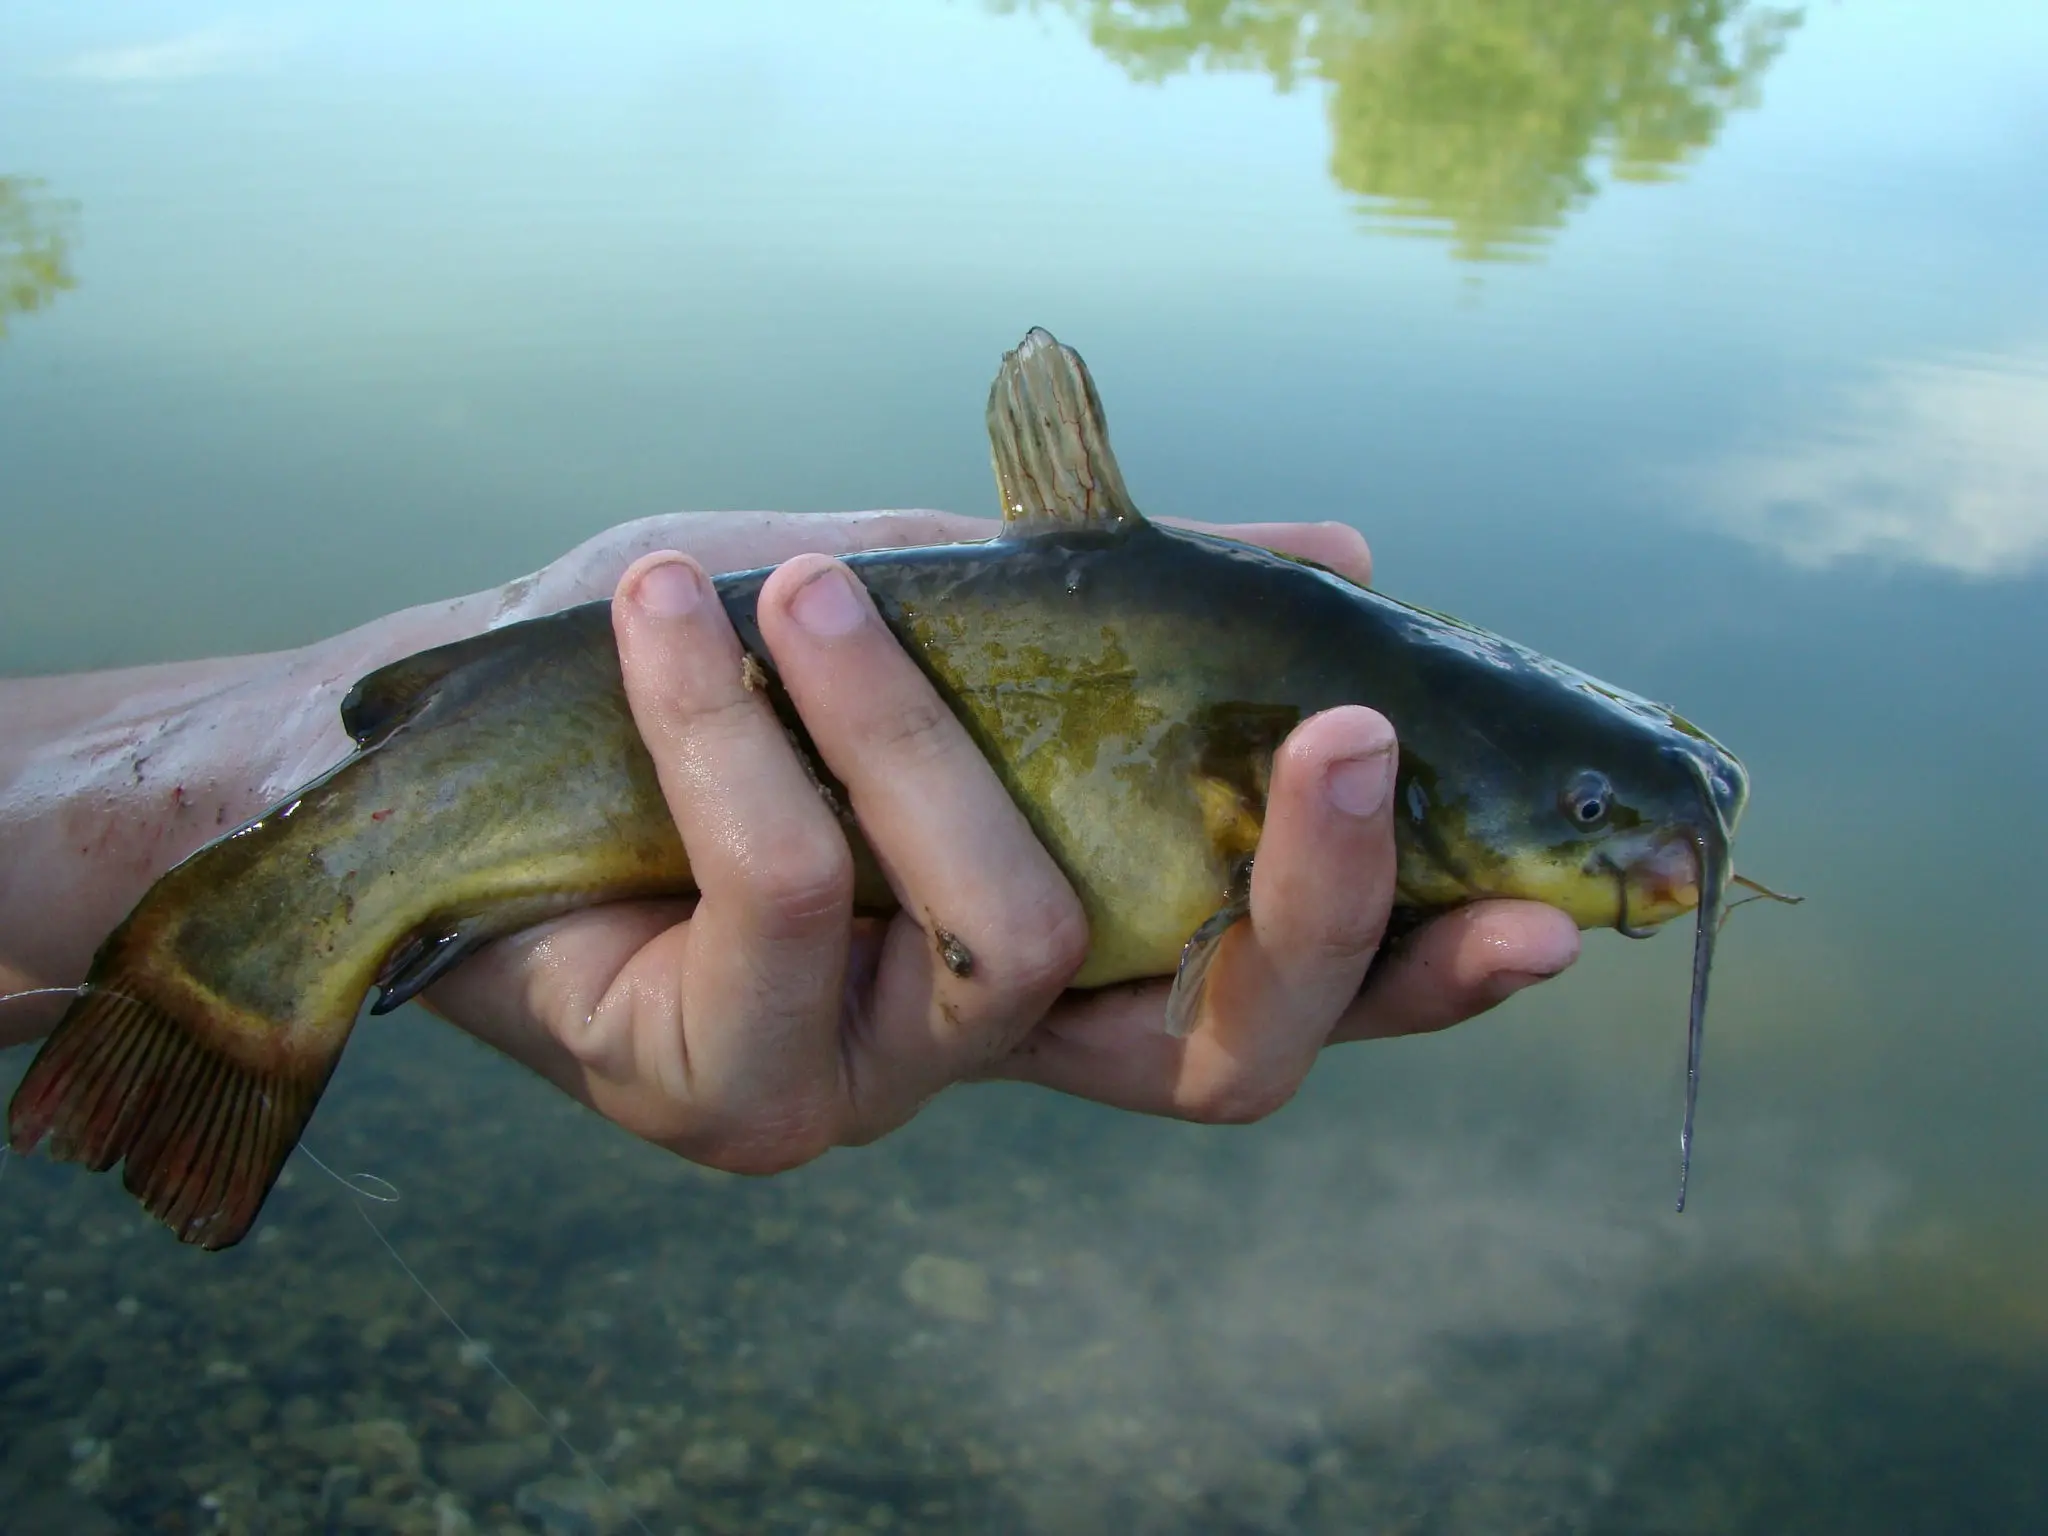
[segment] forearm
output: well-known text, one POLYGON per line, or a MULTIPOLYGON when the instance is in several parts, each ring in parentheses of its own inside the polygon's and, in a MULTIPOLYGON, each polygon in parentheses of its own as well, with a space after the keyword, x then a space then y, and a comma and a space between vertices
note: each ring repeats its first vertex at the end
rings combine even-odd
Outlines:
MULTIPOLYGON (((480 593, 398 613, 297 650, 64 677, 0 680, 0 994, 45 987, 73 988, 83 979, 93 951, 159 875, 203 844, 255 815, 344 756, 350 745, 339 723, 339 700, 360 676, 392 660, 506 623, 608 595, 630 560, 654 548, 685 547, 715 570, 773 563, 806 549, 840 550, 986 536, 992 525, 935 513, 881 513, 810 517, 722 512, 652 518, 610 529, 535 574, 480 593)), ((0 1006, 0 1046, 36 1038, 51 1026, 64 1000, 24 999, 0 1006)))
MULTIPOLYGON (((338 702, 357 675, 409 651, 459 636, 469 603, 398 614, 297 651, 180 663, 71 677, 0 680, 0 993, 81 982, 93 951, 157 876, 204 843, 250 818, 294 786, 338 760, 349 748, 338 718, 338 702)), ((34 1037, 48 1028, 63 1000, 22 1000, 0 1007, 0 1045, 34 1037)))

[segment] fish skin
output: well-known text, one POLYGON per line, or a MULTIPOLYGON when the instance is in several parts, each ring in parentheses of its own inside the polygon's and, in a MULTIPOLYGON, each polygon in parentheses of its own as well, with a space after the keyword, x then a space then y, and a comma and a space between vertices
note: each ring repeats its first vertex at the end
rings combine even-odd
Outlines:
MULTIPOLYGON (((1728 752, 1675 714, 1468 624, 1387 598, 1311 564, 1234 541, 1150 523, 1129 506, 1102 439, 1079 449, 1025 445, 1081 470, 1080 512, 1024 508, 1005 481, 1009 534, 988 542, 846 556, 889 627, 969 732, 1080 897, 1091 935, 1077 987, 1174 975, 1189 937, 1224 905, 1258 843, 1272 753, 1297 722, 1336 704, 1367 704, 1389 717, 1401 743, 1396 791, 1397 929, 1486 896, 1544 900, 1585 926, 1651 927, 1697 904, 1668 878, 1671 849, 1703 836, 1699 784, 1713 784, 1724 839, 1747 797, 1747 775, 1728 752), (1566 785, 1593 768, 1613 785, 1612 810, 1598 829, 1576 827, 1559 801, 1566 785)), ((246 1232, 374 985, 400 1001, 476 946, 574 909, 619 900, 693 895, 689 864, 624 694, 608 603, 593 603, 422 653, 363 680, 344 708, 358 750, 329 773, 164 875, 101 949, 87 986, 10 1105, 10 1143, 23 1152, 49 1132, 55 1152, 105 1168, 126 1149, 128 1185, 187 1240, 223 1247, 246 1232), (247 1078, 239 1131, 175 1123, 157 1108, 247 1078), (127 1077, 91 1077, 95 1056, 120 1051, 127 1077)), ((774 707, 829 800, 846 804, 785 695, 757 623, 761 570, 719 576, 714 585, 774 707)), ((879 916, 895 906, 877 861, 842 810, 857 869, 856 908, 879 916)), ((1075 410, 1100 413, 1084 371, 1075 410)))

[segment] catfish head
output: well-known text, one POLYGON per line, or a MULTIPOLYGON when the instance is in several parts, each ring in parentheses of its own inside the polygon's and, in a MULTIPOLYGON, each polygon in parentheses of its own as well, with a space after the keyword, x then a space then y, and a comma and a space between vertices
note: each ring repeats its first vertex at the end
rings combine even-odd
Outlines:
MULTIPOLYGON (((1695 916, 1678 1210, 1685 1206, 1710 972, 1733 873, 1730 847, 1750 790, 1748 773, 1733 753, 1677 713, 1493 635, 1431 613, 1428 673, 1437 705, 1397 724, 1403 742, 1398 831, 1403 841, 1403 898, 1424 907, 1490 896, 1534 900, 1562 909, 1584 928, 1608 927, 1642 939, 1688 911, 1695 916)), ((1793 901, 1743 880, 1762 895, 1793 901)))

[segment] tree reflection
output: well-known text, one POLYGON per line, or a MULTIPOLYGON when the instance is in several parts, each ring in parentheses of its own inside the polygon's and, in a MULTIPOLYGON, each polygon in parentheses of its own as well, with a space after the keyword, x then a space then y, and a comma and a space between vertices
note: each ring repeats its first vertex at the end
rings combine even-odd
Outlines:
POLYGON ((75 205, 49 196, 42 181, 30 177, 0 176, 0 338, 5 338, 10 318, 46 307, 58 293, 76 286, 68 259, 75 232, 75 205))
POLYGON ((1481 261, 1528 254, 1599 189, 1593 166, 1604 156, 1616 180, 1664 180, 1715 138, 1728 112, 1753 103, 1757 82, 1800 19, 1800 11, 1733 0, 1053 0, 1083 20, 1095 45, 1139 80, 1158 81, 1195 68, 1263 70, 1284 90, 1305 76, 1329 85, 1333 177, 1363 200, 1374 223, 1447 235, 1462 258, 1481 261))

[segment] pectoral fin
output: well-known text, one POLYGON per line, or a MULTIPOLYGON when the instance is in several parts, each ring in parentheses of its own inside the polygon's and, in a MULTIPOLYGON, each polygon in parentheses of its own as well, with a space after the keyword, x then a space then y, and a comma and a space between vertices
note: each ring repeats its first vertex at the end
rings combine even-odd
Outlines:
POLYGON ((1185 946, 1166 1006, 1165 1030, 1178 1039, 1190 1033, 1199 1017, 1211 968, 1227 934, 1240 922, 1250 918, 1250 859, 1245 860, 1225 904, 1203 922, 1185 946))

